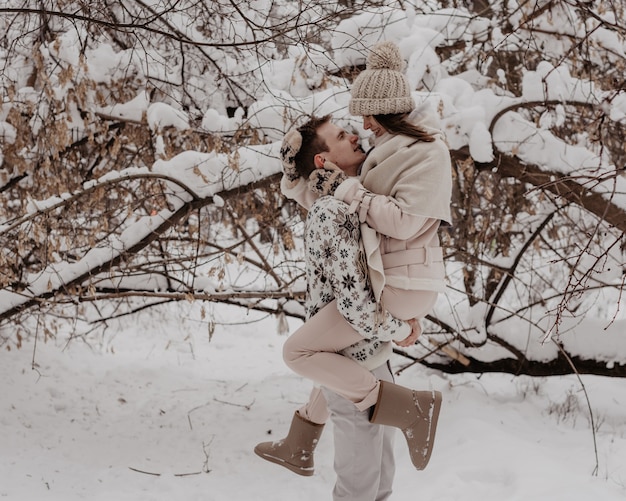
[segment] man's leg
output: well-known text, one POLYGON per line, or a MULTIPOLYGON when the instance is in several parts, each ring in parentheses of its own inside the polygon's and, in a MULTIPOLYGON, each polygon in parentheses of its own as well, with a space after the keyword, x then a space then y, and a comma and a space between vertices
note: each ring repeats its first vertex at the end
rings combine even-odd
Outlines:
MULTIPOLYGON (((367 411, 358 411, 353 404, 330 390, 324 389, 331 413, 331 419, 334 429, 334 441, 335 457, 334 466, 337 478, 333 493, 333 501, 385 501, 391 496, 395 465, 393 451, 393 428, 373 424, 369 422, 367 411)), ((392 381, 393 377, 386 363, 372 372, 377 379, 392 381)))

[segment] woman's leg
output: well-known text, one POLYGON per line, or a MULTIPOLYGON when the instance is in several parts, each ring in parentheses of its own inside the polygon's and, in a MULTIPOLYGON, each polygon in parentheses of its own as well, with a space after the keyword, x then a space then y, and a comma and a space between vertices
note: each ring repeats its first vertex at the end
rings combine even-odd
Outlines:
POLYGON ((320 424, 325 424, 329 416, 329 411, 326 398, 322 390, 319 386, 315 386, 312 391, 306 404, 296 411, 303 418, 313 423, 320 424))
POLYGON ((345 320, 336 307, 335 300, 321 310, 288 338, 283 347, 283 357, 288 367, 298 374, 308 378, 353 402, 360 411, 366 409, 375 403, 378 391, 378 381, 369 371, 353 360, 336 352, 363 339, 345 320))
MULTIPOLYGON (((308 378, 353 402, 359 410, 364 410, 375 403, 378 391, 378 381, 365 369, 350 358, 338 353, 349 346, 355 345, 361 348, 363 339, 345 320, 336 307, 336 300, 324 307, 287 339, 283 350, 285 362, 295 372, 308 378)), ((385 306, 395 314, 407 318, 422 318, 432 309, 438 293, 430 291, 407 291, 398 289, 384 288, 383 297, 386 301, 385 306)), ((311 405, 313 409, 319 408, 319 402, 310 402, 304 409, 311 405)), ((370 341, 370 347, 375 351, 377 347, 376 341, 370 341)))
POLYGON ((384 286, 382 293, 382 301, 386 310, 396 318, 401 319, 423 318, 431 311, 435 304, 438 297, 438 292, 426 290, 409 290, 394 288, 396 287, 384 286))

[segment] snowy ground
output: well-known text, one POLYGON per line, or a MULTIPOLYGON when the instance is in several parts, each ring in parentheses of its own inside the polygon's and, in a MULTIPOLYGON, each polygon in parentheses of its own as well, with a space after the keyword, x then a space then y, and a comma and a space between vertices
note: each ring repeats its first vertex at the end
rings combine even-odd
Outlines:
MULTIPOLYGON (((312 501, 329 500, 333 483, 331 430, 326 429, 316 455, 316 475, 310 478, 300 477, 256 457, 251 451, 256 442, 283 435, 295 408, 306 398, 311 385, 288 371, 279 357, 284 337, 277 335, 275 319, 236 325, 256 317, 237 310, 217 310, 220 319, 232 325, 218 326, 211 341, 193 305, 186 310, 147 314, 89 344, 77 339, 67 345, 60 339, 37 345, 35 360, 39 367, 32 371, 33 344, 26 344, 20 351, 0 352, 0 500, 160 501, 178 499, 189 501, 312 501)), ((626 386, 625 381, 594 377, 584 378, 596 419, 599 474, 594 476, 594 442, 584 398, 574 377, 543 379, 515 378, 508 375, 448 376, 418 368, 403 372, 398 381, 414 387, 431 387, 444 392, 444 402, 435 451, 427 471, 414 472, 399 433, 396 442, 398 468, 394 500, 533 501, 614 501, 626 499, 626 386)))

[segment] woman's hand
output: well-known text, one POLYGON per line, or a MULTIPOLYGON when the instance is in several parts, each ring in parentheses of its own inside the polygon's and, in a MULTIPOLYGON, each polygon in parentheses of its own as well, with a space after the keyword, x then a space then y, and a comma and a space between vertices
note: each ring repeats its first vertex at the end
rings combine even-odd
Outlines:
POLYGON ((412 319, 407 321, 411 325, 412 329, 410 335, 404 339, 400 341, 394 341, 395 344, 402 347, 407 347, 415 344, 420 335, 422 331, 420 322, 416 319, 412 319))

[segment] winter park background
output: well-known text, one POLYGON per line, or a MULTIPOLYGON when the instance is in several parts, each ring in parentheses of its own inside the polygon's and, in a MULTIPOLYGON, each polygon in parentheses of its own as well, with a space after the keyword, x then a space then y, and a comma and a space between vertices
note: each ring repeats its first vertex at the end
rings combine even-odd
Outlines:
POLYGON ((256 442, 284 435, 294 410, 307 396, 311 385, 286 369, 280 356, 283 340, 302 323, 302 213, 278 192, 281 136, 305 114, 332 113, 338 123, 369 140, 359 121, 346 113, 351 80, 363 67, 368 48, 378 40, 393 39, 400 46, 420 109, 439 118, 453 156, 455 226, 442 232, 449 286, 425 324, 425 333, 414 348, 397 351, 391 363, 402 385, 441 390, 444 400, 435 451, 426 471, 414 471, 399 435, 394 500, 620 500, 626 498, 626 302, 624 298, 626 209, 624 133, 626 118, 624 5, 607 1, 407 1, 345 1, 330 5, 287 0, 230 2, 4 1, 0 1, 0 71, 2 100, 0 126, 0 500, 329 500, 334 480, 331 424, 316 451, 316 475, 305 479, 260 460, 251 452, 256 442))

